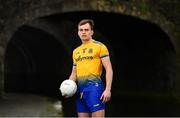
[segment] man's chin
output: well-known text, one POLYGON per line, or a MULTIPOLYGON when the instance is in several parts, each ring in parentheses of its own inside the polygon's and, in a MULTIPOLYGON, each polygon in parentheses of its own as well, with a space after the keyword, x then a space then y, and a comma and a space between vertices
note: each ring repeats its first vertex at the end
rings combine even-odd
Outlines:
POLYGON ((90 39, 81 39, 84 41, 88 41, 90 39))

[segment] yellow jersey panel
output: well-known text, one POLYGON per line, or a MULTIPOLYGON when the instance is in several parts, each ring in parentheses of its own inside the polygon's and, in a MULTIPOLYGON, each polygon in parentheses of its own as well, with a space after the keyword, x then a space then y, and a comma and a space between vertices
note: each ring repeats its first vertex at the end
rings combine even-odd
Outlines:
POLYGON ((84 79, 89 79, 100 78, 100 77, 102 73, 102 67, 101 58, 108 56, 109 56, 109 53, 107 48, 103 43, 93 40, 87 44, 83 44, 76 48, 73 52, 73 65, 77 67, 76 68, 77 78, 81 80, 84 79))

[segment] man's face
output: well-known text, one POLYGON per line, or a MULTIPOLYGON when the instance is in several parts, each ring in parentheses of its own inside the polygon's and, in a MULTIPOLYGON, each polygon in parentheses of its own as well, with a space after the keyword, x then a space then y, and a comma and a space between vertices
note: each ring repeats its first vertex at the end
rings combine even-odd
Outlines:
POLYGON ((93 30, 91 30, 91 28, 89 24, 90 23, 86 23, 86 24, 78 26, 78 34, 81 40, 83 41, 87 41, 91 39, 93 34, 93 30))

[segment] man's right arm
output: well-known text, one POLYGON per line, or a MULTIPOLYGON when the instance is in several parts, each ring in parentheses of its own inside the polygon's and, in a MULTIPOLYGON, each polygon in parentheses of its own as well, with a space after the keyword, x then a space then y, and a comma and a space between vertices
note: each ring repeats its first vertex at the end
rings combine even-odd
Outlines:
POLYGON ((73 65, 71 74, 69 78, 71 80, 76 81, 77 77, 76 70, 76 66, 73 65))

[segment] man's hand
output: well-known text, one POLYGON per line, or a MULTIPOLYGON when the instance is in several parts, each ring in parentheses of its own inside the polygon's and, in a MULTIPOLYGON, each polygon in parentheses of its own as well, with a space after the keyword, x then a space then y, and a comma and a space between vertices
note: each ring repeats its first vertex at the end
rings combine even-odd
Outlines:
POLYGON ((100 99, 104 102, 102 103, 105 103, 109 101, 110 101, 111 97, 111 91, 109 90, 104 90, 104 92, 102 94, 100 99))

